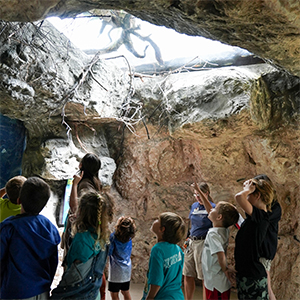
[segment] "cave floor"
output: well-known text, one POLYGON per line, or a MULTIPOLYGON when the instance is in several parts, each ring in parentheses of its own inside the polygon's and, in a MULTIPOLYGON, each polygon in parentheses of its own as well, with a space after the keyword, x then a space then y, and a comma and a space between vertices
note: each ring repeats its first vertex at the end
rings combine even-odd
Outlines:
MULTIPOLYGON (((133 300, 139 300, 142 298, 144 285, 142 284, 135 283, 131 283, 130 285, 130 289, 131 297, 133 300)), ((202 287, 197 285, 195 291, 194 295, 193 300, 201 300, 203 299, 202 294, 202 287)), ((230 297, 231 300, 239 299, 238 298, 236 293, 232 291, 230 297)), ((110 292, 107 289, 106 294, 106 300, 111 300, 110 292)), ((120 293, 120 299, 123 299, 122 295, 120 293)))

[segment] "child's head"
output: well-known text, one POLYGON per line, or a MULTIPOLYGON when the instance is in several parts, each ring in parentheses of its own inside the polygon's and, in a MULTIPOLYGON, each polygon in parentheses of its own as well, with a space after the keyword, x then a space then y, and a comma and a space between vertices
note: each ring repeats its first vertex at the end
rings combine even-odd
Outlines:
POLYGON ((47 203, 47 202, 50 197, 50 188, 48 184, 43 180, 41 178, 35 177, 29 177, 24 183, 21 189, 20 194, 20 202, 22 205, 23 209, 26 213, 33 214, 39 214, 42 209, 44 208, 47 203))
POLYGON ((255 191, 251 195, 260 196, 260 200, 265 204, 269 211, 274 198, 274 190, 270 183, 267 180, 263 179, 256 179, 255 178, 251 179, 251 181, 255 186, 255 191))
POLYGON ((12 178, 6 183, 5 188, 6 193, 9 199, 13 204, 17 204, 17 201, 19 197, 21 188, 26 180, 27 179, 23 176, 16 176, 12 178))
POLYGON ((92 176, 98 176, 98 171, 100 170, 101 166, 101 162, 98 156, 92 153, 87 153, 82 159, 80 163, 80 169, 86 173, 88 173, 92 176))
POLYGON ((92 153, 87 153, 82 159, 79 166, 80 166, 80 170, 84 172, 83 174, 83 178, 87 178, 91 180, 94 184, 96 190, 101 191, 102 188, 101 183, 98 176, 98 173, 101 167, 101 162, 98 156, 92 153))
POLYGON ((136 228, 135 222, 131 217, 127 217, 123 216, 119 218, 115 227, 115 237, 120 241, 124 243, 128 242, 131 239, 135 236, 136 228))
POLYGON ((227 228, 237 223, 239 218, 239 214, 236 208, 233 204, 223 201, 219 201, 221 202, 218 202, 215 208, 210 212, 209 216, 210 220, 214 218, 213 213, 217 215, 214 217, 221 216, 221 220, 222 224, 223 227, 227 228))
POLYGON ((108 223, 112 221, 113 211, 114 204, 111 198, 108 194, 104 193, 98 193, 94 191, 88 191, 82 195, 80 199, 76 218, 73 224, 72 231, 73 236, 78 232, 82 232, 87 230, 92 227, 97 235, 98 235, 97 240, 101 241, 101 247, 108 241, 108 223))
POLYGON ((178 215, 174 213, 170 212, 166 212, 159 215, 159 220, 161 228, 161 229, 164 228, 163 235, 162 237, 164 241, 174 244, 176 244, 180 242, 186 235, 186 226, 184 220, 178 215))

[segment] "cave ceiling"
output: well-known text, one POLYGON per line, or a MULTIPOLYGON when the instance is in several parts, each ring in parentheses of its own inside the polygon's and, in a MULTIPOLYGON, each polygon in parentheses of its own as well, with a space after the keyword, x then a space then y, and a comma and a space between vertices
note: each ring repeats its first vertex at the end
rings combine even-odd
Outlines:
POLYGON ((300 76, 300 2, 296 0, 285 1, 275 0, 265 0, 239 1, 235 0, 219 1, 204 0, 192 1, 188 0, 182 1, 178 0, 130 1, 126 0, 114 1, 97 1, 69 0, 59 1, 55 0, 39 1, 35 0, 21 1, 10 1, 0 0, 0 19, 7 21, 30 22, 44 19, 51 16, 57 16, 61 18, 74 17, 82 12, 107 9, 112 10, 123 10, 141 19, 157 25, 162 25, 188 35, 202 36, 210 39, 217 40, 229 45, 236 46, 246 49, 270 63, 296 76, 300 76))

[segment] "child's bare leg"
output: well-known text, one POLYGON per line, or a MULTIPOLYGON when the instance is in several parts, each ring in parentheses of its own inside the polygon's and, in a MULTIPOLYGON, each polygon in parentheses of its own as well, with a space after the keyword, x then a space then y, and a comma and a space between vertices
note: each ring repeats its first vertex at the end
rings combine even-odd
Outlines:
POLYGON ((119 293, 117 292, 110 292, 111 296, 111 299, 114 300, 120 300, 119 297, 119 293))
POLYGON ((125 291, 120 290, 122 291, 121 292, 124 298, 124 300, 131 300, 131 296, 129 290, 125 291))
POLYGON ((270 273, 269 271, 265 271, 267 272, 268 288, 269 300, 276 300, 276 298, 273 292, 271 285, 271 280, 270 273))
POLYGON ((206 293, 205 289, 204 280, 202 280, 203 296, 203 300, 206 300, 206 293))

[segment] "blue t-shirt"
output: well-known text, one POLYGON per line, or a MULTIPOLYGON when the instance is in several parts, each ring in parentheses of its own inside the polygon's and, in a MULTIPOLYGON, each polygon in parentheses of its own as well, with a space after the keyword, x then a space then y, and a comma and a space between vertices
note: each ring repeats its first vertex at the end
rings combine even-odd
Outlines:
POLYGON ((95 242, 97 238, 97 234, 87 230, 88 231, 82 232, 77 232, 74 237, 66 257, 67 267, 70 268, 70 267, 75 260, 79 260, 83 263, 88 261, 91 257, 95 256, 99 253, 101 249, 99 241, 95 242))
POLYGON ((58 251, 57 247, 60 242, 60 236, 56 226, 52 224, 50 220, 41 215, 30 215, 25 213, 9 217, 0 223, 0 254, 1 258, 0 263, 1 268, 0 285, 0 299, 23 299, 32 297, 50 291, 50 287, 54 277, 58 263, 58 251))
POLYGON ((110 244, 109 253, 110 259, 109 272, 108 281, 117 283, 130 281, 131 277, 131 260, 132 244, 132 240, 127 241, 129 242, 123 243, 119 241, 115 236, 113 232, 110 236, 110 244))
MULTIPOLYGON (((190 236, 201 237, 205 237, 208 231, 208 229, 212 227, 212 223, 208 218, 208 214, 206 210, 205 211, 205 207, 198 202, 194 202, 191 207, 190 213, 189 214, 189 218, 191 222, 190 236)), ((214 203, 210 202, 212 206, 212 207, 216 207, 214 203)))
POLYGON ((145 299, 149 291, 150 285, 156 285, 161 286, 159 290, 154 299, 169 300, 184 300, 183 292, 181 288, 182 278, 182 272, 184 259, 184 255, 181 249, 178 245, 165 242, 159 242, 152 247, 149 263, 149 268, 147 276, 147 282, 145 286, 144 295, 143 299, 145 299))

